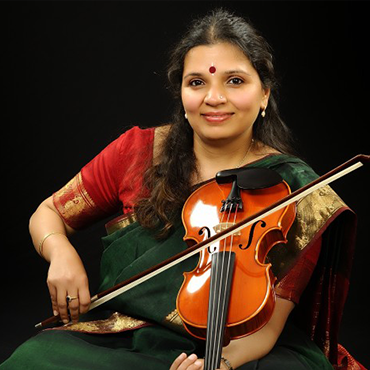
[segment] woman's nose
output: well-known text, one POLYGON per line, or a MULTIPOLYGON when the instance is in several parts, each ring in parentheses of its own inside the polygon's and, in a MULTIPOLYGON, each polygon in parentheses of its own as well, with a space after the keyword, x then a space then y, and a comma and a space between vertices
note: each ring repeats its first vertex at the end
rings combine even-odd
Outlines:
POLYGON ((227 100, 225 95, 221 90, 217 89, 211 89, 213 90, 209 90, 204 100, 205 104, 211 105, 214 106, 225 103, 227 100))

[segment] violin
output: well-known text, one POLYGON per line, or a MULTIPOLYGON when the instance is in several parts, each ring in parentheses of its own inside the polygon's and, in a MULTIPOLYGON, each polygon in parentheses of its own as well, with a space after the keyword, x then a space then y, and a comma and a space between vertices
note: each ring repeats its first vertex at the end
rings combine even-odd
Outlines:
MULTIPOLYGON (((271 180, 261 179, 262 183, 253 184, 251 178, 238 180, 239 174, 234 171, 221 174, 216 192, 225 202, 221 202, 225 212, 218 208, 213 212, 222 214, 213 225, 209 221, 198 224, 193 231, 191 227, 193 220, 190 215, 190 223, 187 227, 187 243, 193 245, 172 257, 92 297, 89 311, 194 255, 203 252, 194 275, 202 270, 206 272, 207 281, 202 287, 209 286, 211 291, 217 292, 217 281, 212 283, 207 276, 223 265, 228 267, 228 272, 221 272, 222 278, 227 277, 225 285, 227 289, 221 296, 224 302, 241 302, 247 306, 240 314, 238 305, 229 312, 224 303, 221 323, 216 329, 208 330, 203 308, 195 319, 181 300, 183 294, 185 299, 192 287, 198 287, 187 274, 183 286, 184 291, 177 299, 180 314, 188 331, 196 336, 204 338, 204 332, 222 333, 222 337, 216 338, 218 349, 206 346, 207 356, 215 361, 214 365, 207 365, 207 370, 212 370, 219 366, 220 348, 233 337, 239 337, 255 331, 266 323, 271 315, 274 303, 273 283, 274 279, 269 267, 263 262, 271 244, 284 242, 294 214, 294 204, 302 198, 361 167, 370 161, 370 155, 358 155, 308 184, 291 193, 282 182, 269 178, 271 180), (255 270, 261 281, 259 285, 266 288, 266 302, 262 298, 261 293, 256 300, 250 292, 245 299, 238 298, 243 286, 236 278, 237 289, 230 290, 231 282, 239 270, 243 276, 253 275, 255 270), (253 210, 248 211, 248 205, 241 193, 252 191, 258 193, 267 190, 270 180, 272 188, 278 185, 281 199, 270 198, 272 204, 260 206, 253 205, 253 210), (243 258, 235 258, 236 254, 246 253, 253 254, 251 244, 256 245, 252 267, 246 274, 243 258), (265 234, 262 226, 273 213, 278 214, 275 227, 265 234), (220 255, 213 267, 208 264, 215 254, 220 255), (233 200, 241 195, 242 206, 233 200), (243 210, 244 219, 240 220, 240 210, 243 210), (247 186, 251 189, 242 189, 247 186)), ((38 329, 60 321, 60 316, 53 316, 35 325, 38 329)), ((202 200, 193 201, 196 197, 186 202, 186 206, 197 208, 202 204, 202 200)), ((203 292, 202 300, 205 307, 212 295, 203 292)), ((217 313, 218 303, 214 301, 212 311, 217 313)), ((201 282, 199 278, 194 278, 196 282, 201 282)), ((251 288, 253 284, 249 283, 247 287, 251 288)), ((191 302, 194 311, 196 306, 191 302)))
MULTIPOLYGON (((177 310, 186 330, 192 335, 200 339, 206 339, 205 363, 204 368, 213 370, 220 367, 222 347, 227 345, 230 341, 253 333, 258 330, 268 322, 274 310, 275 302, 274 284, 276 280, 271 271, 271 264, 265 264, 266 256, 273 246, 279 243, 287 243, 286 236, 295 218, 296 212, 295 203, 292 203, 224 239, 220 240, 201 251, 198 264, 193 271, 184 273, 184 281, 177 297, 177 310)), ((263 209, 291 193, 289 186, 275 171, 261 168, 243 168, 218 172, 214 180, 202 186, 192 193, 183 206, 182 219, 186 232, 184 238, 188 245, 197 244, 213 236, 263 209)))

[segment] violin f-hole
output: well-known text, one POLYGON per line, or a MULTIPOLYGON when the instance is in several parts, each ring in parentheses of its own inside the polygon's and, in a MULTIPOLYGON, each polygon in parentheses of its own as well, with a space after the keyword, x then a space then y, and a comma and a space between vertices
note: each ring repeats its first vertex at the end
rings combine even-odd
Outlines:
MULTIPOLYGON (((211 237, 211 233, 210 229, 206 226, 201 227, 198 233, 200 235, 207 234, 205 235, 206 239, 207 239, 211 237)), ((210 248, 212 247, 210 246, 206 249, 208 249, 208 253, 211 254, 214 252, 216 251, 217 248, 215 246, 213 251, 213 252, 212 252, 210 248)))
POLYGON ((251 226, 251 230, 250 231, 247 245, 244 248, 242 244, 239 244, 239 248, 242 250, 246 250, 247 249, 251 246, 254 234, 255 227, 256 227, 258 223, 261 223, 261 227, 263 228, 266 227, 266 222, 262 220, 258 220, 251 226))

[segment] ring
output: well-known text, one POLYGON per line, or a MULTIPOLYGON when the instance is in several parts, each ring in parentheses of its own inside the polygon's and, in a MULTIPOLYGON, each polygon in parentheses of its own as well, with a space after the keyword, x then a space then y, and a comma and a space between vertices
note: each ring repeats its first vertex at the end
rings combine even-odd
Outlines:
POLYGON ((67 295, 66 299, 67 301, 67 303, 69 303, 74 300, 79 298, 77 297, 75 297, 67 295))

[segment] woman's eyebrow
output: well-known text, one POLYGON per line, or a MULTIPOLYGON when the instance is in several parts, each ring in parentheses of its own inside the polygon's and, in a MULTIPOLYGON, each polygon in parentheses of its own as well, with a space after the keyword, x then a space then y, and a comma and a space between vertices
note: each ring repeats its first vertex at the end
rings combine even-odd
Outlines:
POLYGON ((204 74, 197 72, 192 72, 190 73, 189 73, 183 77, 183 79, 187 79, 186 78, 191 76, 192 77, 200 77, 204 74))
POLYGON ((227 75, 234 74, 244 74, 250 76, 252 75, 247 72, 242 70, 228 70, 230 71, 225 71, 224 74, 229 74, 227 75))

